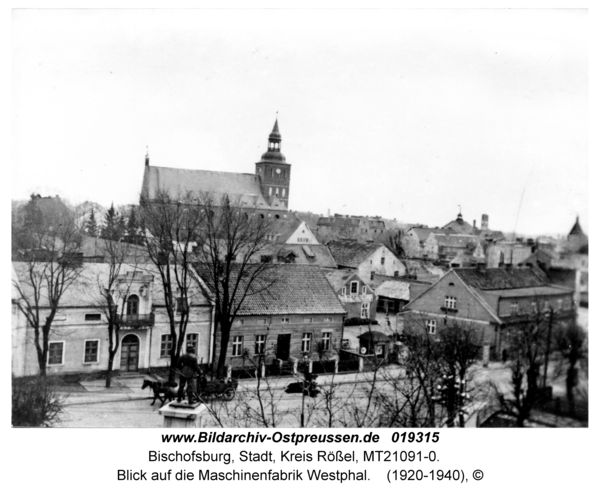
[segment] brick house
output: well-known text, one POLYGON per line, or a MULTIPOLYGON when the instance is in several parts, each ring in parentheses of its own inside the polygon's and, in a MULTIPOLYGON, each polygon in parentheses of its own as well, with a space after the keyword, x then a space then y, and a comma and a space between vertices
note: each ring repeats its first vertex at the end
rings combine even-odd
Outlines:
MULTIPOLYGON (((79 276, 66 290, 61 299, 59 309, 53 322, 50 336, 47 374, 81 373, 107 370, 108 361, 108 334, 104 300, 99 293, 99 286, 106 285, 110 265, 105 263, 85 263, 79 276)), ((160 277, 153 264, 123 266, 122 274, 118 279, 118 286, 113 295, 118 306, 122 306, 119 350, 115 358, 113 369, 125 372, 168 366, 170 361, 171 336, 160 277)), ((211 359, 212 306, 196 287, 190 286, 188 301, 190 312, 185 342, 196 346, 198 359, 206 363, 211 359)), ((33 339, 33 328, 29 327, 18 306, 21 300, 13 283, 13 350, 12 371, 15 376, 35 375, 40 371, 33 339)), ((20 285, 27 298, 31 299, 31 287, 27 283, 27 263, 13 262, 13 282, 20 285)), ((46 302, 41 301, 39 307, 43 316, 49 309, 46 302)), ((47 298, 42 294, 42 300, 47 298)))
POLYGON ((377 274, 386 276, 395 277, 404 276, 406 273, 406 267, 387 246, 379 243, 372 243, 362 244, 352 240, 331 241, 327 244, 339 268, 350 268, 356 270, 360 278, 371 284, 377 274))
MULTIPOLYGON (((248 296, 240 308, 230 334, 226 364, 234 367, 251 366, 263 353, 266 364, 271 364, 276 359, 283 362, 301 359, 305 354, 313 361, 323 355, 333 359, 337 357, 334 347, 338 347, 343 336, 343 323, 346 312, 340 301, 321 268, 317 266, 280 264, 273 267, 272 274, 277 281, 272 287, 248 296)), ((219 349, 221 342, 221 333, 217 330, 215 336, 215 347, 219 349)))
POLYGON ((553 313, 553 323, 560 324, 568 323, 574 319, 573 290, 552 284, 540 268, 534 268, 508 269, 461 268, 449 272, 406 306, 403 315, 405 331, 424 331, 434 336, 438 331, 455 324, 471 326, 476 330, 480 338, 484 361, 488 360, 490 356, 498 358, 504 349, 506 334, 511 327, 524 326, 539 318, 539 313, 553 313))

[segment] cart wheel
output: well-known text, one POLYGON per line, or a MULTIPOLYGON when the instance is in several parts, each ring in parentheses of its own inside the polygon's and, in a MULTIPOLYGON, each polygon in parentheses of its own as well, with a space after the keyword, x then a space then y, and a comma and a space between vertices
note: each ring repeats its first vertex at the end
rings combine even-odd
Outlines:
POLYGON ((235 394, 235 389, 231 388, 228 388, 224 393, 224 399, 228 401, 230 401, 234 398, 235 394))

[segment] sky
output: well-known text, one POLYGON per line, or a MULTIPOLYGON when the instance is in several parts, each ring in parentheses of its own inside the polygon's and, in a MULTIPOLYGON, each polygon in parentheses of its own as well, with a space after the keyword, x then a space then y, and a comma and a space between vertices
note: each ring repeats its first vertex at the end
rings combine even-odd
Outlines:
POLYGON ((588 13, 584 10, 553 9, 511 10, 74 10, 14 10, 12 16, 12 199, 27 199, 30 194, 59 195, 74 203, 90 200, 106 206, 136 203, 140 192, 147 146, 151 165, 184 168, 253 173, 277 116, 282 137, 282 150, 291 166, 290 209, 325 214, 377 215, 403 222, 442 226, 456 217, 460 209, 469 223, 488 213, 490 228, 530 235, 567 234, 577 216, 588 233, 588 13))

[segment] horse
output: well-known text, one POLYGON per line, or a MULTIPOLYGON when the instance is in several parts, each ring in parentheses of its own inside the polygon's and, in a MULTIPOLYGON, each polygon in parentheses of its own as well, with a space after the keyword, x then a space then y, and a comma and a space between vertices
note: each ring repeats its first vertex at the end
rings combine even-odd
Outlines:
POLYGON ((173 400, 176 396, 174 389, 170 386, 168 382, 162 382, 155 380, 151 378, 145 378, 143 382, 142 389, 149 387, 153 390, 154 398, 150 405, 154 405, 156 400, 159 399, 162 405, 168 400, 169 402, 173 400))

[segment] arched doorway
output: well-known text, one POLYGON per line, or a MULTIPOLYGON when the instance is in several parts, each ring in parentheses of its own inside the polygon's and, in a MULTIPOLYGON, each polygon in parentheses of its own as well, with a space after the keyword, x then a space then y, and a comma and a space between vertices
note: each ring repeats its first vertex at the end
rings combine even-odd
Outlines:
POLYGON ((128 334, 121 340, 121 356, 120 367, 121 371, 137 371, 139 363, 139 350, 140 344, 139 339, 136 335, 128 334))

